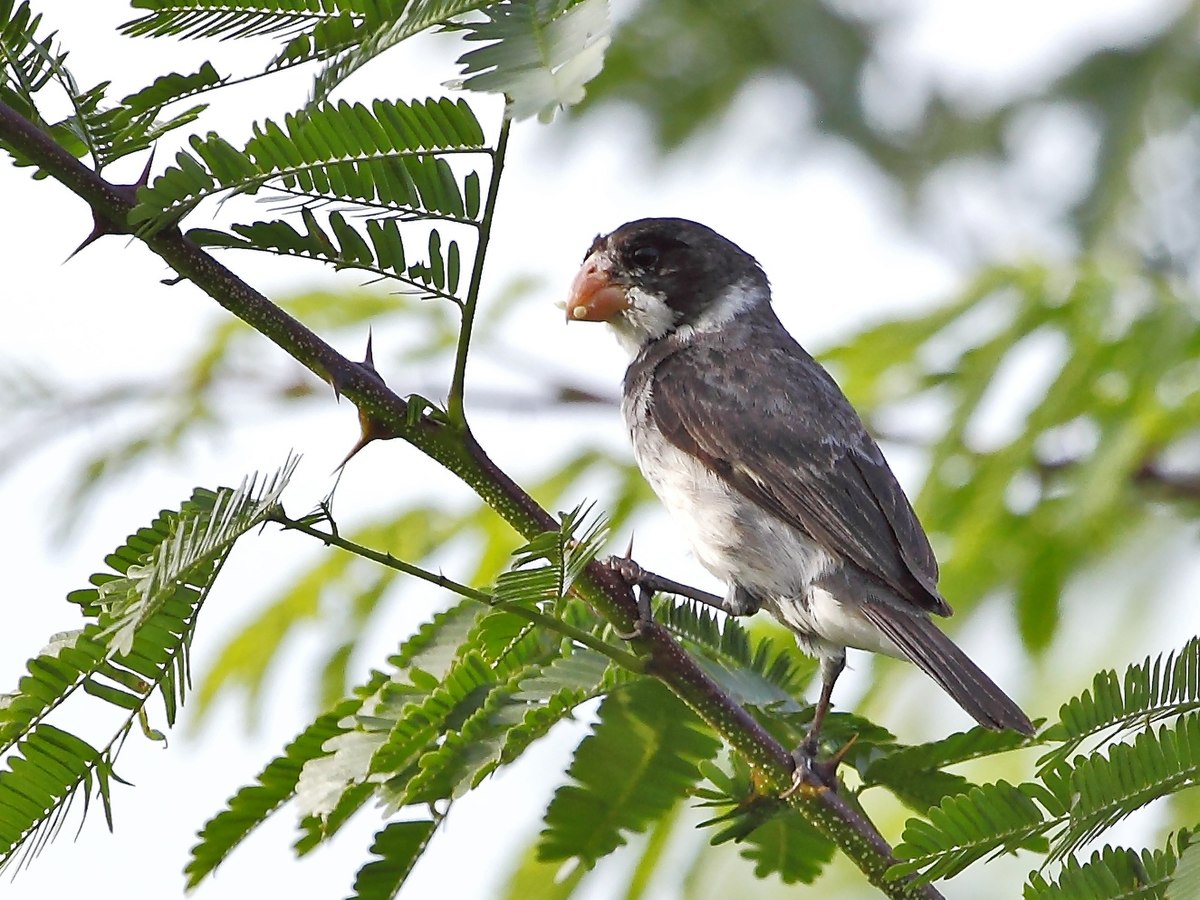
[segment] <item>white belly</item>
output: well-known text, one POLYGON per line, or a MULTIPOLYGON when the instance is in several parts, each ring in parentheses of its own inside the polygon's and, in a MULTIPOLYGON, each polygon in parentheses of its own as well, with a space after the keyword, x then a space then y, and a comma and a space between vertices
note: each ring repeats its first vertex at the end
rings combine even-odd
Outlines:
POLYGON ((804 648, 817 656, 839 656, 846 645, 897 656, 904 655, 854 608, 812 584, 836 565, 836 561, 808 537, 744 497, 695 458, 676 448, 646 421, 643 402, 623 407, 638 465, 648 482, 672 515, 702 566, 729 586, 740 585, 765 604, 774 616, 794 631, 804 648))
POLYGON ((769 595, 784 597, 804 596, 812 582, 834 563, 828 554, 797 530, 790 527, 742 496, 695 458, 673 446, 635 410, 625 410, 637 462, 646 479, 672 515, 701 564, 715 576, 728 584, 739 583, 764 599, 769 595))

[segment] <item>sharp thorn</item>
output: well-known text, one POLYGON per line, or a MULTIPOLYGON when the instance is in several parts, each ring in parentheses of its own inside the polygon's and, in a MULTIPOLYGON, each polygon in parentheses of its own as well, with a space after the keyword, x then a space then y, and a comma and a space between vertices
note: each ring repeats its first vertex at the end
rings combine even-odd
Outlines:
POLYGON ((374 363, 373 352, 373 333, 369 327, 365 356, 362 364, 372 372, 378 374, 374 363))
POLYGON ((149 181, 149 177, 155 155, 156 146, 151 146, 149 156, 141 174, 135 183, 131 185, 135 190, 140 187, 144 187, 148 185, 149 181))
POLYGON ((365 434, 359 438, 348 453, 343 459, 335 468, 331 474, 336 473, 339 478, 345 467, 351 459, 355 456, 369 443, 375 439, 365 434))
POLYGON ((100 218, 96 217, 94 227, 87 237, 72 251, 68 255, 64 260, 64 264, 69 261, 85 248, 109 232, 107 228, 102 226, 100 218))

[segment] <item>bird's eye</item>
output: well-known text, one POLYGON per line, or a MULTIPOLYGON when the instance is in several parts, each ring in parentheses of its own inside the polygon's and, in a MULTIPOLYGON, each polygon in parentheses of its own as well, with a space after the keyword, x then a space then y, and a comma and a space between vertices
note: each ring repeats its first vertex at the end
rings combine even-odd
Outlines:
POLYGON ((632 261, 638 266, 642 268, 652 268, 658 263, 661 253, 655 246, 643 245, 633 250, 631 254, 632 261))

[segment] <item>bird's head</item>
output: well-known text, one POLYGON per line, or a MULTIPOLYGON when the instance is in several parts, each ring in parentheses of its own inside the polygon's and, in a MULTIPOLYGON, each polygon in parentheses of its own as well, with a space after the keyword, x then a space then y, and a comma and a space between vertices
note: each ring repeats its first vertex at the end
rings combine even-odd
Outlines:
POLYGON ((716 330, 742 311, 770 301, 768 279, 752 256, 708 227, 685 219, 656 218, 633 221, 595 239, 572 285, 566 309, 568 321, 604 321, 613 326, 621 343, 635 353, 650 343, 666 336, 716 330))

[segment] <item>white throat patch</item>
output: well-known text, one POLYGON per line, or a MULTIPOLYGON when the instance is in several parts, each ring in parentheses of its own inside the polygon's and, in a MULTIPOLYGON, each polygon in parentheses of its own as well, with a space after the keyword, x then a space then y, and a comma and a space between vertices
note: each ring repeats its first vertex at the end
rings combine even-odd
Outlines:
POLYGON ((636 287, 630 288, 627 295, 630 303, 629 309, 610 322, 620 345, 634 357, 647 344, 672 332, 686 342, 692 335, 716 331, 743 311, 767 299, 767 294, 761 287, 748 280, 736 283, 727 288, 706 311, 699 316, 694 324, 676 327, 678 313, 668 305, 661 295, 650 293, 636 287))
POLYGON ((669 306, 661 295, 653 294, 634 286, 626 292, 630 308, 610 322, 620 345, 634 357, 648 343, 664 336, 674 330, 678 314, 669 306))

